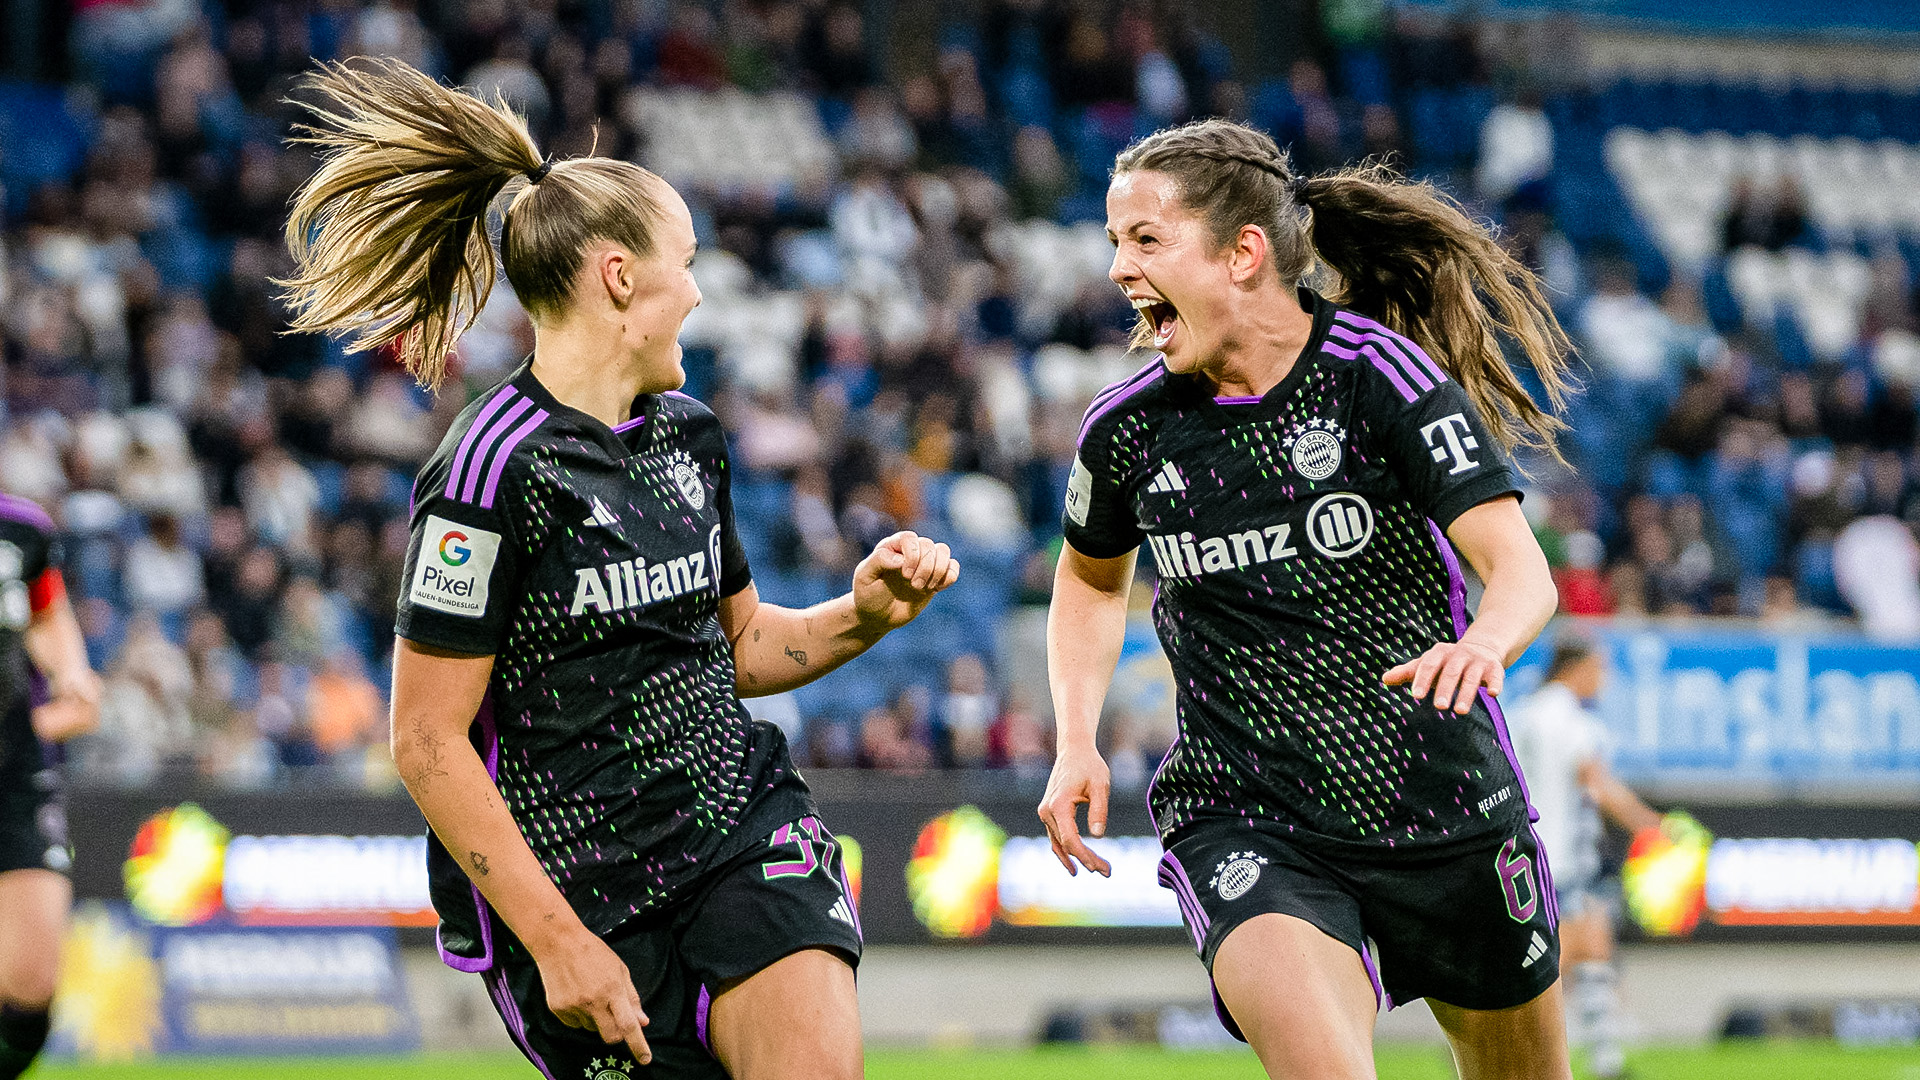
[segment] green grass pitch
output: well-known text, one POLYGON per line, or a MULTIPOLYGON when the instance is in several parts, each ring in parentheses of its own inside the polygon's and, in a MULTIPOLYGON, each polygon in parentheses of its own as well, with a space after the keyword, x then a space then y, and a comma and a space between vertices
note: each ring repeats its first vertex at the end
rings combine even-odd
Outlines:
MULTIPOLYGON (((1132 1048, 1080 1050, 940 1051, 871 1050, 868 1055, 869 1080, 1262 1080, 1263 1074, 1249 1053, 1175 1052, 1132 1048)), ((516 1056, 427 1056, 411 1058, 248 1059, 186 1059, 122 1065, 85 1065, 49 1061, 28 1075, 28 1080, 398 1080, 456 1075, 463 1080, 538 1080, 534 1071, 516 1056)), ((1760 1044, 1701 1048, 1651 1048, 1631 1057, 1632 1076, 1645 1080, 1920 1080, 1920 1048, 1852 1050, 1821 1044, 1760 1044)), ((1451 1080, 1454 1074, 1444 1054, 1436 1049, 1386 1048, 1378 1054, 1379 1080, 1451 1080)))

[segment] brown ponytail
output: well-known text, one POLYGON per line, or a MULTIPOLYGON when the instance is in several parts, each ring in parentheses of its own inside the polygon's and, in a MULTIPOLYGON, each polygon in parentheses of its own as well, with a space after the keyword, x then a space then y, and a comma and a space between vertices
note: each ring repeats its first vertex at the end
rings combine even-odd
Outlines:
POLYGON ((349 351, 370 350, 398 341, 402 364, 425 386, 438 386, 454 343, 485 304, 501 264, 526 310, 537 318, 563 310, 588 244, 598 238, 622 244, 643 258, 650 253, 664 182, 635 164, 600 158, 545 162, 521 118, 506 107, 451 89, 397 60, 325 64, 304 83, 331 103, 310 107, 317 123, 301 126, 298 142, 319 148, 321 168, 296 192, 284 235, 298 272, 281 284, 294 311, 292 330, 350 334, 349 351), (486 232, 486 211, 507 186, 524 176, 539 182, 523 183, 505 212, 499 264, 486 232))
POLYGON ((1532 272, 1503 249, 1487 226, 1471 220, 1458 203, 1430 184, 1410 182, 1379 163, 1351 167, 1326 175, 1302 178, 1270 137, 1245 125, 1215 119, 1160 131, 1121 153, 1114 172, 1161 171, 1179 183, 1186 206, 1204 218, 1223 247, 1248 223, 1264 230, 1281 281, 1291 286, 1309 275, 1316 257, 1339 277, 1328 297, 1413 339, 1460 383, 1504 447, 1535 446, 1563 462, 1555 438, 1566 427, 1558 415, 1570 386, 1567 358, 1572 348, 1532 272), (1547 392, 1551 412, 1534 402, 1504 357, 1502 341, 1515 341, 1547 392))

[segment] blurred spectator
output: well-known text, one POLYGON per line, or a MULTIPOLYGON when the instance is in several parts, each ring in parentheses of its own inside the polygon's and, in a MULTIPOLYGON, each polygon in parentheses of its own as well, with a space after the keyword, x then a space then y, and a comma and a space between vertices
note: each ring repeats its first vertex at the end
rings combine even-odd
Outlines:
POLYGON ((1764 191, 1750 178, 1743 177, 1735 181, 1721 228, 1723 246, 1729 252, 1744 246, 1754 246, 1771 251, 1779 251, 1800 239, 1809 226, 1803 193, 1791 175, 1784 175, 1770 190, 1764 191))
POLYGON ((204 598, 203 573, 199 555, 182 540, 178 520, 162 515, 150 520, 147 533, 134 541, 128 548, 123 569, 124 586, 128 603, 134 608, 169 616, 178 615, 199 604, 204 598))
POLYGON ((1480 148, 1476 184, 1481 197, 1492 203, 1502 202, 1526 185, 1539 183, 1547 177, 1553 167, 1554 145, 1552 126, 1542 109, 1539 94, 1529 90, 1495 106, 1484 121, 1479 134, 1480 148))
POLYGON ((998 700, 989 688, 986 668, 980 657, 970 652, 955 658, 949 668, 947 689, 939 704, 936 733, 940 752, 938 756, 942 767, 980 768, 987 765, 990 757, 989 730, 998 715, 998 700))
POLYGON ((1883 640, 1904 641, 1920 638, 1920 548, 1908 523, 1884 514, 1857 519, 1843 529, 1833 544, 1833 573, 1841 594, 1855 610, 1867 635, 1883 640))
POLYGON ((368 677, 359 653, 349 649, 337 649, 327 657, 321 670, 312 677, 309 687, 309 716, 313 740, 319 752, 330 759, 348 763, 368 748, 385 743, 386 709, 382 695, 368 677))

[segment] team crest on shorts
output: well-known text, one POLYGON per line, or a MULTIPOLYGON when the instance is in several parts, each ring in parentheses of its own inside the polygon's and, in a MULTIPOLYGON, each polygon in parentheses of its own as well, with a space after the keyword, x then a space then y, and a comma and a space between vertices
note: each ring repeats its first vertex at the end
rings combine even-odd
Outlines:
POLYGON ((1303 423, 1296 423, 1282 444, 1290 451, 1290 463, 1295 471, 1310 481, 1319 481, 1329 478, 1339 471, 1343 460, 1343 441, 1347 433, 1332 419, 1314 418, 1303 423))
POLYGON ((1261 867, 1270 863, 1267 858, 1251 851, 1228 854, 1214 869, 1214 875, 1209 884, 1225 902, 1235 900, 1247 893, 1257 882, 1261 875, 1261 867))
POLYGON ((620 1060, 612 1056, 605 1059, 593 1059, 583 1071, 587 1080, 631 1080, 632 1062, 620 1060))
POLYGON ((686 451, 676 451, 670 458, 667 465, 670 477, 693 510, 698 511, 704 508, 706 497, 704 478, 686 451))

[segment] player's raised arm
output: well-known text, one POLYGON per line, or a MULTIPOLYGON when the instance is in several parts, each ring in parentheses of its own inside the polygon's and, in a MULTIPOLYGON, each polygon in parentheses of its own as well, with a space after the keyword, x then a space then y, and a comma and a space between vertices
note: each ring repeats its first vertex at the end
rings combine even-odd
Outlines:
POLYGON ((810 683, 864 652, 887 633, 915 619, 937 593, 957 582, 961 568, 948 546, 910 532, 899 532, 885 539, 856 567, 850 592, 802 611, 763 603, 752 585, 721 600, 720 619, 734 654, 737 692, 743 697, 770 695, 810 683))
POLYGON ((24 646, 35 668, 47 678, 48 700, 33 710, 32 723, 36 736, 51 742, 62 742, 91 732, 98 727, 102 691, 101 680, 89 664, 82 633, 58 569, 48 567, 30 589, 31 617, 23 636, 24 646))
POLYGON ((1081 553, 1069 542, 1062 545, 1048 622, 1048 670, 1055 710, 1057 757, 1039 810, 1057 858, 1071 875, 1077 873, 1073 860, 1106 876, 1112 867, 1082 841, 1078 826, 1078 807, 1086 804, 1089 836, 1105 835, 1110 787, 1109 771, 1095 744, 1102 706, 1123 646, 1128 598, 1138 551, 1100 560, 1081 553))

